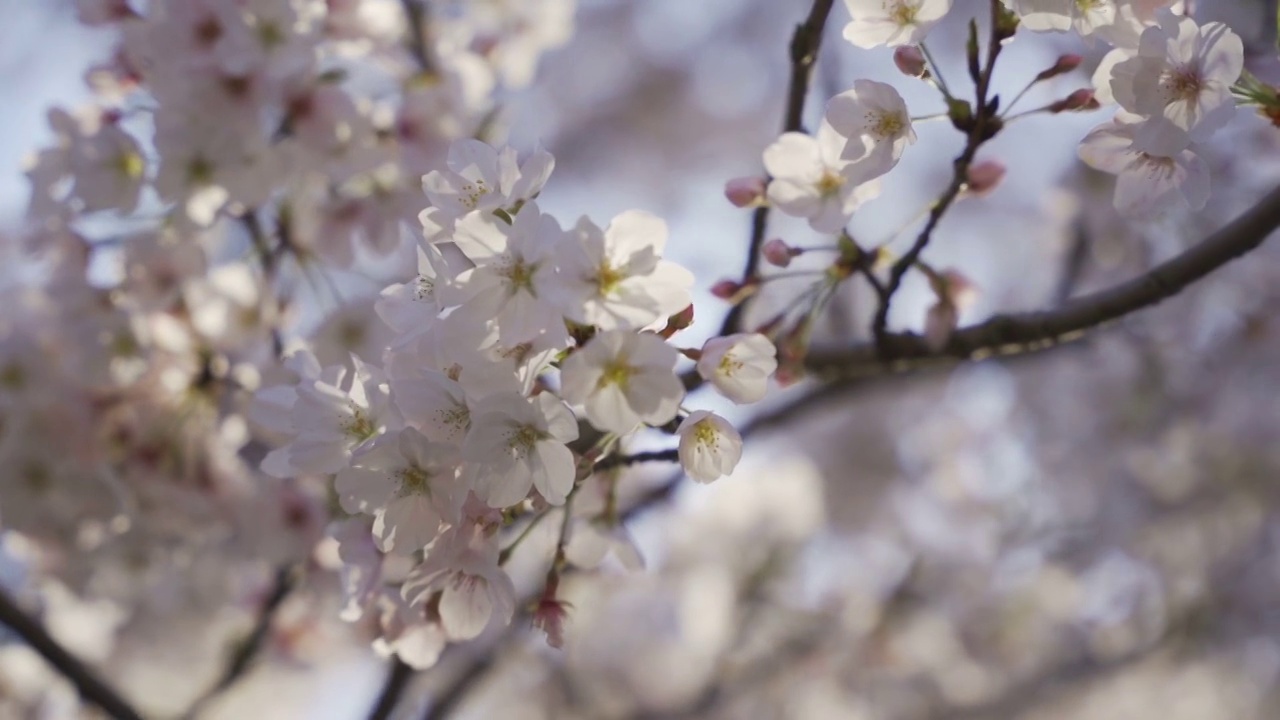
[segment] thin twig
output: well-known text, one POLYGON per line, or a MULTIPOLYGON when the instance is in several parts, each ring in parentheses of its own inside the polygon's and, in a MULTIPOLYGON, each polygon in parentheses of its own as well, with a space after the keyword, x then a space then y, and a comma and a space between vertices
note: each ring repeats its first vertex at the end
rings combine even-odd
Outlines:
MULTIPOLYGON (((804 130, 803 116, 813 68, 817 59, 827 21, 835 0, 815 0, 805 21, 797 26, 789 48, 791 68, 783 126, 783 132, 800 132, 804 130)), ((758 276, 760 260, 760 249, 764 242, 770 210, 767 205, 756 209, 753 214, 751 233, 742 278, 744 283, 752 281, 758 276)), ((724 335, 736 332, 739 328, 746 303, 739 303, 729 310, 718 334, 724 335)), ((695 380, 695 386, 702 384, 695 380)))
POLYGON ((933 204, 925 225, 909 250, 894 263, 874 317, 872 330, 878 344, 882 345, 888 335, 887 326, 892 299, 906 276, 930 242, 938 224, 965 188, 969 169, 979 149, 992 135, 993 124, 998 122, 989 95, 991 76, 1001 48, 999 33, 999 19, 1000 6, 998 0, 991 0, 991 26, 986 62, 977 77, 972 125, 969 129, 964 149, 953 163, 953 177, 947 188, 933 204))
POLYGON ((601 460, 595 467, 596 471, 606 470, 621 467, 650 462, 679 462, 678 449, 666 449, 668 450, 642 452, 625 455, 612 455, 601 460))
POLYGON ((842 350, 809 352, 805 368, 819 377, 853 377, 910 371, 925 366, 1032 352, 1077 339, 1089 330, 1147 308, 1181 292, 1185 287, 1260 246, 1280 225, 1280 188, 1274 189, 1241 216, 1190 249, 1139 276, 1108 289, 1075 298, 1053 310, 995 316, 982 323, 954 332, 943 349, 935 353, 922 337, 913 333, 885 334, 879 346, 865 345, 842 350))
POLYGON ((62 647, 37 620, 29 616, 4 589, 0 587, 0 623, 10 628, 76 688, 82 699, 95 705, 114 720, 142 720, 142 716, 113 689, 102 681, 96 673, 62 647))

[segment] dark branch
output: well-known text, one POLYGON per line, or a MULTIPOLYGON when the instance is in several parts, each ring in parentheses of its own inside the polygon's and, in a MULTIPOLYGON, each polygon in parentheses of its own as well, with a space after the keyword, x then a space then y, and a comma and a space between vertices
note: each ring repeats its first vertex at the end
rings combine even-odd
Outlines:
POLYGON ((667 450, 643 452, 626 455, 612 455, 601 460, 594 468, 598 471, 648 462, 679 462, 678 452, 675 448, 667 450))
POLYGON ((1231 261, 1259 247, 1280 224, 1280 188, 1277 188, 1232 222, 1185 252, 1137 277, 1106 290, 1076 298, 1054 310, 998 316, 953 334, 946 347, 939 352, 932 351, 921 336, 910 333, 886 335, 878 351, 875 346, 861 346, 844 350, 811 352, 805 364, 809 371, 821 377, 859 377, 912 370, 929 365, 953 363, 957 360, 974 360, 996 355, 1011 355, 1033 352, 1076 339, 1088 330, 1156 304, 1172 296, 1231 261))
MULTIPOLYGON (((817 59, 827 21, 835 0, 815 0, 805 21, 797 26, 789 48, 791 68, 783 126, 783 132, 804 132, 803 115, 813 69, 817 59)), ((759 272, 760 248, 764 242, 770 209, 764 205, 753 212, 751 234, 742 278, 744 282, 754 280, 759 272)), ((731 334, 739 329, 746 302, 731 307, 723 322, 719 335, 731 334)), ((686 386, 691 379, 695 387, 702 383, 695 376, 686 379, 686 386)))
POLYGON ((408 27, 410 49, 421 70, 426 73, 434 73, 435 66, 426 37, 426 27, 427 15, 426 0, 400 0, 408 27))
MULTIPOLYGON (((878 288, 879 302, 872 329, 878 345, 883 346, 888 338, 887 324, 892 300, 906 276, 930 242, 939 222, 965 189, 969 170, 978 150, 998 129, 998 104, 989 97, 990 83, 995 64, 1001 48, 999 22, 999 2, 991 0, 991 29, 985 66, 976 74, 975 104, 971 110, 973 117, 967 135, 965 147, 953 163, 953 177, 947 188, 933 204, 925 225, 907 252, 893 264, 883 291, 878 288)), ((975 47, 970 49, 970 62, 976 64, 976 30, 971 30, 971 41, 975 47)), ((953 123, 956 113, 952 108, 953 123)))
POLYGON ((396 708, 414 673, 413 668, 400 660, 397 656, 393 656, 389 664, 386 680, 376 703, 368 716, 368 720, 388 720, 396 708))
POLYGON ((269 595, 262 604, 253 628, 235 647, 218 681, 195 701, 183 717, 188 718, 197 717, 207 704, 231 687, 246 675, 264 646, 279 609, 295 585, 295 574, 292 568, 284 567, 278 569, 269 595))
POLYGON ((26 614, 4 590, 0 588, 0 623, 11 629, 47 661, 50 665, 75 686, 82 699, 94 704, 114 720, 141 720, 142 716, 114 690, 103 682, 94 672, 63 648, 43 627, 39 622, 26 614))

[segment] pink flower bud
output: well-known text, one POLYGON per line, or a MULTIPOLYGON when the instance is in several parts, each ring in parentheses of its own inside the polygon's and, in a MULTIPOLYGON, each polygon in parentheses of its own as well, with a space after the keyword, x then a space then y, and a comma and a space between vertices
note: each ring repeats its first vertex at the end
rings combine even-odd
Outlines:
POLYGON ((925 344, 934 352, 942 350, 947 344, 958 323, 959 315, 958 310, 953 303, 943 301, 934 304, 927 312, 924 327, 924 334, 925 344))
POLYGON ((1069 72, 1079 67, 1083 60, 1082 56, 1075 54, 1067 54, 1058 58, 1054 65, 1037 75, 1034 82, 1038 82, 1052 78, 1069 72))
POLYGON ((776 238, 766 242, 762 248, 763 256, 769 263, 778 267, 787 267, 794 256, 801 254, 802 251, 794 249, 788 245, 781 239, 776 238))
POLYGON ((694 306, 690 305, 679 312, 668 317, 667 323, 665 327, 659 334, 664 338, 669 338, 678 332, 691 326, 694 320, 694 306))
POLYGON ((968 168, 966 179, 968 192, 974 196, 982 196, 987 194, 997 187, 1006 173, 1005 165, 997 161, 983 161, 968 168))
POLYGON ((1048 107, 1048 111, 1055 114, 1066 111, 1082 111, 1098 109, 1100 104, 1095 97, 1095 92, 1091 89, 1084 88, 1075 91, 1067 97, 1052 104, 1048 107))
POLYGON ((764 204, 765 200, 766 184, 764 178, 758 177, 741 177, 730 180, 726 184, 724 192, 726 197, 735 207, 744 208, 758 207, 764 204))
POLYGON ((906 75, 919 78, 925 77, 927 73, 927 65, 925 56, 918 47, 910 45, 903 45, 895 49, 893 57, 895 64, 900 71, 906 75))
POLYGON ((742 290, 742 285, 736 281, 726 279, 719 281, 712 286, 711 293, 716 297, 725 300, 730 300, 742 290))

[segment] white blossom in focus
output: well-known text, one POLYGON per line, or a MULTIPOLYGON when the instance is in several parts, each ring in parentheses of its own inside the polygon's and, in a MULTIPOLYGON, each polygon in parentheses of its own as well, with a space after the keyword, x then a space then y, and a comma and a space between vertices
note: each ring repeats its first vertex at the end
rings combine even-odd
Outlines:
POLYGON ((679 437, 678 456, 681 466, 690 477, 698 482, 707 483, 732 473, 741 457, 743 445, 741 436, 729 422, 718 415, 705 411, 694 411, 676 429, 679 437))
POLYGON ((746 333, 710 338, 703 347, 696 368, 702 377, 712 383, 719 392, 737 404, 754 403, 763 398, 767 391, 769 378, 777 368, 777 349, 767 337, 758 333, 746 333))
POLYGON ((534 487, 552 505, 562 504, 574 484, 576 462, 566 443, 578 438, 578 427, 574 417, 564 403, 549 393, 541 393, 531 399, 512 394, 492 397, 473 410, 471 427, 463 443, 462 452, 466 464, 464 476, 473 492, 495 509, 520 503, 534 487))
POLYGON ((854 88, 832 98, 827 105, 825 119, 846 142, 840 158, 854 162, 845 171, 848 181, 855 183, 863 183, 889 172, 898 162, 906 146, 914 143, 916 139, 909 112, 901 95, 891 85, 869 80, 855 80, 854 88))
POLYGON ((679 352, 655 334, 609 331, 598 334, 562 363, 562 393, 567 403, 584 405, 587 419, 599 429, 620 434, 628 433, 642 423, 661 425, 674 418, 684 394, 684 388, 675 372, 679 352))
POLYGON ((1032 31, 1063 31, 1074 30, 1082 36, 1092 35, 1098 28, 1111 25, 1116 21, 1118 0, 1002 0, 1005 6, 1020 17, 1020 26, 1032 31))
POLYGON ((469 138, 456 141, 450 146, 447 171, 433 170, 423 177, 423 185, 432 206, 420 216, 429 241, 453 226, 456 221, 470 212, 498 210, 513 216, 524 203, 535 198, 542 189, 554 168, 554 158, 547 152, 538 150, 521 164, 514 148, 506 147, 499 151, 483 142, 469 138))
POLYGON ((661 258, 669 234, 665 222, 649 213, 634 210, 621 213, 603 230, 586 218, 581 218, 572 232, 574 248, 559 255, 560 280, 565 290, 565 312, 572 320, 604 330, 641 328, 688 307, 692 301, 690 290, 695 280, 689 271, 677 264, 661 258))
POLYGON ((860 204, 879 195, 880 187, 877 181, 859 182, 850 170, 855 164, 840 157, 848 141, 825 120, 819 128, 816 138, 797 132, 785 133, 764 151, 763 159, 765 167, 771 177, 767 191, 770 202, 785 214, 806 218, 815 230, 825 233, 840 233, 860 204))
POLYGON ((359 512, 375 515, 374 532, 382 551, 409 554, 421 549, 435 539, 442 524, 455 523, 465 495, 457 481, 458 461, 456 448, 432 442, 411 427, 394 434, 383 435, 352 457, 352 466, 337 473, 335 488, 344 510, 351 513, 359 512))
POLYGON ((951 0, 844 0, 852 19, 844 28, 843 35, 846 40, 861 48, 873 48, 882 45, 892 47, 919 43, 936 23, 944 17, 951 7, 951 0))

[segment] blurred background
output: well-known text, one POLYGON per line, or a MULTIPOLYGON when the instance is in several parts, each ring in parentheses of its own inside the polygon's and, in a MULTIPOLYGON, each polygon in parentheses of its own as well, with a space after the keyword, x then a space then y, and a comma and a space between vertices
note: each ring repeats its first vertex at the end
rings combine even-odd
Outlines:
MULTIPOLYGON (((415 675, 396 718, 767 718, 1063 720, 1267 720, 1280 714, 1280 326, 1280 248, 1274 242, 1165 303, 1051 352, 941 371, 781 390, 750 412, 698 398, 748 428, 747 453, 734 476, 707 487, 678 486, 628 522, 648 565, 630 574, 613 565, 566 581, 573 609, 563 652, 523 626, 448 650, 437 668, 415 675)), ((725 306, 705 291, 717 280, 740 274, 750 218, 722 197, 726 179, 762 173, 759 154, 780 132, 790 34, 809 10, 807 0, 579 0, 573 40, 543 57, 535 83, 506 102, 497 127, 521 151, 542 145, 556 156, 557 169, 539 204, 566 224, 585 214, 602 224, 625 208, 652 210, 672 226, 668 254, 698 276, 696 337, 712 335, 725 306)), ((925 257, 967 276, 979 289, 961 324, 999 312, 1044 308, 1135 275, 1195 242, 1242 211, 1280 180, 1280 132, 1246 110, 1208 148, 1214 192, 1204 212, 1135 225, 1111 210, 1111 178, 1089 172, 1074 155, 1079 139, 1111 111, 1027 118, 1011 125, 978 156, 1007 165, 1005 181, 988 197, 964 201, 949 214, 925 257)), ((202 718, 356 718, 366 716, 388 672, 359 629, 337 621, 335 600, 317 586, 286 600, 260 665, 202 718)), ((0 224, 11 236, 27 200, 23 158, 50 138, 44 111, 85 101, 82 72, 110 48, 110 36, 78 26, 70 1, 0 0, 0 224)), ((109 610, 69 598, 65 635, 98 636, 108 676, 158 717, 170 716, 211 676, 253 615, 252 608, 200 608, 121 620, 109 610)), ((850 227, 864 247, 890 239, 946 186, 962 137, 944 121, 920 123, 919 140, 850 227)), ((865 77, 895 84, 917 117, 943 110, 934 90, 895 71, 889 50, 860 51, 839 39, 847 15, 838 2, 816 70, 807 118, 812 128, 826 99, 865 77)), ((1104 50, 1068 36, 1019 34, 997 66, 996 91, 1008 96, 1068 51, 1086 55, 1084 68, 1035 87, 1024 102, 1034 108, 1085 86, 1104 50)), ((77 717, 73 696, 33 656, 0 630, 0 717, 77 717)), ((1197 2, 1198 17, 1222 19, 1246 39, 1256 73, 1273 81, 1276 13, 1268 2, 1197 2)), ((815 345, 833 347, 866 339, 874 302, 862 286, 843 288, 821 324, 815 345)), ((962 88, 964 25, 986 3, 958 0, 951 16, 930 34, 932 49, 962 88)), ((913 278, 893 306, 892 328, 919 329, 933 296, 913 278)), ((550 526, 513 565, 512 574, 533 588, 554 534, 550 526)), ((669 467, 632 469, 625 482, 635 496, 669 481, 669 467)), ((774 214, 768 235, 802 245, 815 241, 806 225, 774 214)), ((751 317, 760 322, 802 286, 771 282, 751 317)), ((375 294, 384 280, 350 278, 351 293, 375 294)))

